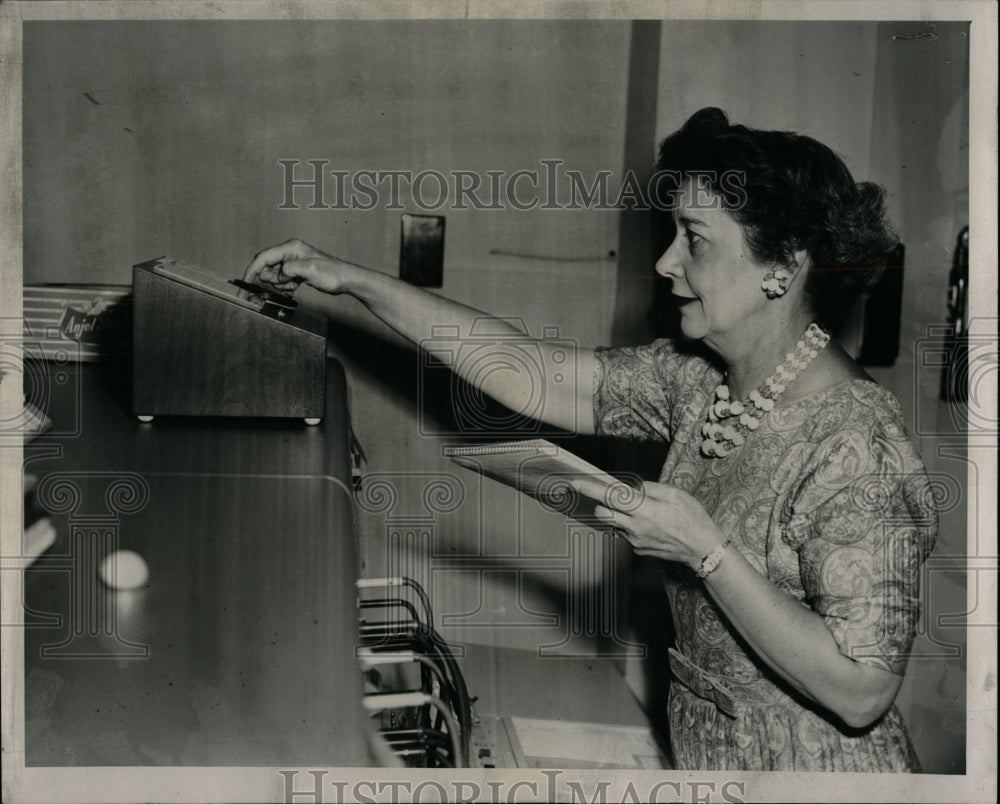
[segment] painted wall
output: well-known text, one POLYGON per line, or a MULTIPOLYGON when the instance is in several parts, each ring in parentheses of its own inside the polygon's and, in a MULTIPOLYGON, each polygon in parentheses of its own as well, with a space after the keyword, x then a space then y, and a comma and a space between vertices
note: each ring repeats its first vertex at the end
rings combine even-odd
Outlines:
POLYGON ((947 321, 945 299, 957 235, 969 222, 969 86, 968 23, 940 24, 935 30, 936 38, 903 38, 928 31, 926 24, 879 24, 871 150, 871 178, 887 188, 889 209, 906 249, 900 356, 892 367, 870 371, 877 380, 898 395, 929 472, 948 490, 942 501, 939 538, 924 578, 925 621, 914 649, 908 675, 898 700, 911 726, 912 735, 926 771, 945 773, 964 772, 965 761, 966 645, 967 577, 962 567, 966 556, 976 555, 980 534, 967 532, 967 504, 976 510, 981 501, 967 497, 965 479, 969 471, 964 404, 939 400, 940 367, 932 355, 943 344, 938 328, 947 321))

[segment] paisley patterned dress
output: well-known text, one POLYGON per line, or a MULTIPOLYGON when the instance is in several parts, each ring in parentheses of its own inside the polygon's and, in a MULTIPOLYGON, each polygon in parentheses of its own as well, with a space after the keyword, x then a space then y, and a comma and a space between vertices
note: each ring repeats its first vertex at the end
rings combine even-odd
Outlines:
MULTIPOLYGON (((740 449, 723 459, 701 455, 701 428, 722 373, 687 343, 659 340, 648 346, 599 350, 595 376, 595 422, 598 434, 666 442, 670 445, 660 478, 695 496, 747 562, 779 588, 823 617, 844 656, 903 675, 919 615, 919 573, 937 535, 937 517, 932 490, 920 459, 909 439, 896 398, 871 381, 851 380, 773 409, 740 449)), ((680 769, 904 772, 920 770, 904 724, 895 706, 872 726, 854 730, 796 693, 760 660, 716 607, 696 574, 684 565, 662 561, 662 572, 675 627, 677 647, 669 649, 672 676, 669 701, 670 741, 680 769)))

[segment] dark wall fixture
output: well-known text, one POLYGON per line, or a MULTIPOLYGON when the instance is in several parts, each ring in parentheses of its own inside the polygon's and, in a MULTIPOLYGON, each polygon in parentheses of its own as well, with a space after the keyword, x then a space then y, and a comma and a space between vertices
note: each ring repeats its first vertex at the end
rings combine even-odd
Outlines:
POLYGON ((892 366, 899 353, 905 256, 905 247, 899 243, 887 256, 886 269, 879 280, 869 291, 864 302, 863 334, 859 363, 869 366, 892 366))
POLYGON ((940 398, 945 401, 954 401, 965 402, 968 398, 968 350, 967 337, 968 315, 968 279, 969 227, 965 226, 958 235, 949 277, 949 284, 947 301, 948 315, 948 324, 945 330, 945 362, 943 366, 940 388, 940 398))
POLYGON ((401 222, 400 278, 418 287, 441 288, 443 283, 443 270, 445 218, 441 216, 402 214, 401 222))

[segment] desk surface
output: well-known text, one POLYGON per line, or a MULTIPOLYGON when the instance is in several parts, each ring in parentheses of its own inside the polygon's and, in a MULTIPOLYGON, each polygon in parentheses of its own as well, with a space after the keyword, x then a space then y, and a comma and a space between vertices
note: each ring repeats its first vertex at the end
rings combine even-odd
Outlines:
POLYGON ((26 765, 371 765, 361 704, 362 684, 354 653, 356 618, 354 581, 357 574, 344 378, 338 363, 328 369, 327 418, 315 428, 297 420, 163 419, 140 425, 95 366, 67 367, 46 408, 54 428, 25 447, 25 470, 38 476, 38 505, 48 512, 59 533, 56 543, 25 574, 25 651, 26 765), (151 574, 144 588, 114 592, 97 579, 97 563, 112 548, 135 550, 145 558, 151 574))

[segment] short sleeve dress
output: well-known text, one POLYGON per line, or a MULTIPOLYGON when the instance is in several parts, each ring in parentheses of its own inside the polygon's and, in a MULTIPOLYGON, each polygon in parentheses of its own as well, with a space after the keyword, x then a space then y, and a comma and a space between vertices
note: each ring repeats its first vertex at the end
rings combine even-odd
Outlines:
MULTIPOLYGON (((937 516, 931 487, 920 458, 908 437, 896 398, 872 381, 854 379, 773 409, 739 449, 724 459, 701 455, 701 428, 722 373, 696 347, 683 341, 659 340, 647 346, 599 350, 595 373, 595 423, 598 434, 669 443, 660 479, 693 495, 752 566, 782 590, 823 617, 844 656, 899 674, 904 672, 919 616, 919 574, 937 534, 937 516)), ((669 650, 672 679, 669 700, 670 739, 676 764, 681 769, 883 772, 919 772, 918 762, 900 715, 894 706, 870 728, 852 729, 796 693, 760 660, 716 607, 696 574, 684 565, 662 561, 661 569, 675 626, 676 646, 669 650)))

